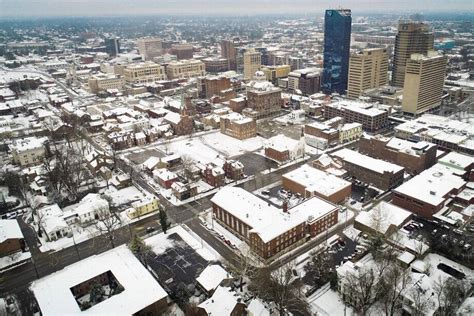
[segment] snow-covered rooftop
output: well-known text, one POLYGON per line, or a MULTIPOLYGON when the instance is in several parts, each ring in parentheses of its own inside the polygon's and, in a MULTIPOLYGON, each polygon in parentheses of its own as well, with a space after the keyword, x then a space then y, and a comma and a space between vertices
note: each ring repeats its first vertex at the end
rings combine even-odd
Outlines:
POLYGON ((450 152, 445 156, 439 159, 438 162, 439 163, 455 168, 464 170, 474 163, 474 158, 470 156, 462 154, 455 152, 450 152))
POLYGON ((198 306, 203 309, 207 312, 207 315, 230 315, 238 302, 236 296, 232 293, 231 293, 229 288, 222 287, 218 287, 214 293, 212 297, 205 301, 198 306))
POLYGON ((33 282, 31 288, 35 296, 43 315, 131 315, 167 296, 164 290, 125 245, 123 245, 107 252, 84 259, 61 270, 33 282), (72 293, 70 288, 99 275, 110 270, 119 283, 124 287, 124 291, 97 304, 82 312, 72 293))
POLYGON ((270 147, 280 152, 287 151, 291 151, 298 147, 300 143, 300 141, 299 140, 295 140, 286 136, 282 134, 278 134, 278 135, 272 137, 267 140, 266 147, 270 147))
POLYGON ((0 243, 2 243, 7 240, 10 239, 22 239, 23 235, 16 219, 11 219, 13 220, 0 220, 0 243))
POLYGON ((346 110, 359 113, 364 115, 374 117, 386 113, 386 111, 375 108, 373 104, 364 102, 347 100, 341 100, 328 104, 327 106, 335 108, 342 110, 346 110))
POLYGON ((355 151, 345 148, 340 150, 333 153, 332 155, 336 157, 340 158, 347 162, 360 166, 366 169, 374 171, 381 174, 388 172, 397 173, 404 170, 404 168, 395 164, 378 159, 373 158, 369 156, 361 154, 355 151))
POLYGON ((394 192, 403 194, 407 196, 411 196, 428 204, 436 206, 442 203, 446 200, 448 193, 454 189, 459 189, 464 186, 466 182, 461 178, 453 174, 449 167, 442 165, 439 163, 428 169, 394 189, 394 192))
POLYGON ((392 204, 383 201, 377 205, 370 210, 366 212, 362 212, 356 217, 355 221, 373 229, 378 232, 382 234, 386 234, 390 226, 394 226, 398 227, 404 223, 412 214, 412 213, 392 204))
POLYGON ((318 192, 326 196, 332 195, 333 194, 348 186, 351 186, 351 183, 347 181, 330 174, 307 165, 304 165, 299 168, 289 172, 282 176, 284 177, 304 186, 305 186, 307 191, 314 192, 318 192))
POLYGON ((221 283, 225 279, 229 276, 226 270, 217 264, 213 264, 208 266, 204 269, 196 280, 205 290, 209 292, 215 290, 221 283))

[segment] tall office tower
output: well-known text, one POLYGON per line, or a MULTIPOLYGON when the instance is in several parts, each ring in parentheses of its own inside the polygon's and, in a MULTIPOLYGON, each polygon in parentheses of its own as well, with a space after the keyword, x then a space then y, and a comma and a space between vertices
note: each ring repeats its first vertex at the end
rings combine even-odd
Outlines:
POLYGON ((382 86, 388 84, 388 58, 389 58, 387 49, 383 48, 375 48, 371 49, 367 49, 351 54, 349 62, 348 85, 348 98, 357 98, 362 95, 362 92, 368 89, 382 86))
POLYGON ((228 66, 229 70, 237 70, 237 51, 232 40, 224 40, 220 42, 221 50, 221 56, 227 59, 228 61, 228 66))
POLYGON ((261 64, 261 52, 257 52, 253 49, 249 49, 251 50, 247 50, 244 54, 244 79, 246 79, 251 80, 253 77, 256 71, 260 70, 261 64))
POLYGON ((441 55, 434 51, 428 51, 427 55, 417 54, 412 54, 410 59, 407 60, 406 67, 406 71, 404 81, 404 88, 402 106, 403 111, 415 115, 426 111, 441 104, 445 76, 446 74, 447 56, 441 55))
POLYGON ((142 55, 145 60, 151 60, 155 57, 161 56, 162 52, 162 43, 161 39, 157 38, 142 38, 137 41, 137 44, 140 55, 142 55))
POLYGON ((104 40, 106 49, 106 53, 110 55, 111 56, 117 56, 120 52, 120 42, 119 38, 113 37, 111 38, 107 38, 104 40))
POLYGON ((392 78, 392 86, 404 87, 405 69, 406 63, 412 54, 418 53, 419 54, 426 54, 428 51, 433 49, 434 39, 433 34, 427 24, 413 21, 401 20, 398 25, 398 32, 396 36, 393 61, 392 78))
POLYGON ((337 92, 344 95, 347 88, 350 49, 351 29, 351 9, 344 9, 332 10, 326 10, 324 28, 324 56, 323 60, 324 64, 323 79, 321 87, 323 92, 328 94, 333 92, 337 92))

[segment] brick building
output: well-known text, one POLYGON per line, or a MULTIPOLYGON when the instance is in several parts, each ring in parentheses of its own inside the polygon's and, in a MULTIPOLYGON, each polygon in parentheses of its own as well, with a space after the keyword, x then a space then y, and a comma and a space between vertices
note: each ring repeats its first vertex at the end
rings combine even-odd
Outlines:
POLYGON ((339 210, 336 206, 317 197, 312 198, 290 209, 284 205, 283 209, 278 209, 244 189, 236 187, 223 187, 211 198, 214 218, 236 235, 248 243, 251 250, 263 259, 271 260, 296 247, 328 229, 337 223, 339 210))
POLYGON ((204 181, 210 185, 214 187, 219 187, 224 185, 225 183, 225 173, 222 167, 215 166, 214 164, 208 163, 202 171, 202 176, 204 181))
POLYGON ((21 231, 18 223, 16 219, 14 220, 0 220, 0 258, 11 254, 17 252, 24 251, 26 247, 23 235, 21 231))
POLYGON ((175 135, 188 135, 192 133, 194 128, 194 126, 193 119, 187 115, 181 115, 177 113, 171 112, 169 112, 164 118, 164 119, 171 127, 175 135))
POLYGON ((410 173, 419 173, 435 164, 436 160, 437 146, 426 142, 412 142, 395 137, 391 138, 378 136, 373 137, 366 135, 359 140, 359 152, 378 159, 382 159, 404 167, 410 173))
POLYGON ((205 65, 206 72, 211 73, 215 73, 224 72, 229 70, 229 63, 228 59, 224 58, 220 58, 211 57, 203 59, 202 60, 205 65))
POLYGON ((194 50, 192 45, 188 44, 172 44, 171 49, 171 54, 176 55, 178 60, 188 59, 192 59, 193 57, 193 52, 194 50))
POLYGON ((282 103, 281 96, 281 89, 273 86, 270 82, 262 81, 255 81, 251 82, 247 88, 247 107, 256 112, 256 119, 264 118, 273 116, 281 112, 281 107, 282 103))
POLYGON ((329 145, 333 144, 337 144, 339 141, 339 131, 335 128, 331 127, 331 126, 324 123, 314 122, 311 123, 304 126, 304 134, 320 138, 326 140, 329 145))
POLYGON ((324 117, 327 119, 331 119, 338 116, 344 118, 345 123, 350 123, 354 122, 362 124, 364 130, 371 131, 377 131, 387 126, 389 113, 385 110, 375 108, 373 104, 361 102, 345 100, 341 100, 333 103, 324 104, 324 117))
POLYGON ((350 197, 352 189, 352 184, 349 182, 330 174, 307 165, 304 165, 299 168, 282 175, 282 187, 287 190, 293 193, 298 193, 304 198, 315 196, 322 198, 332 203, 341 203, 350 197))
POLYGON ((283 135, 284 134, 279 134, 267 140, 267 142, 264 148, 265 154, 266 157, 275 161, 282 163, 300 158, 304 156, 305 152, 305 144, 304 137, 301 137, 300 140, 295 140, 283 135))
POLYGON ((332 156, 341 159, 344 169, 347 170, 348 174, 365 183, 376 187, 377 188, 385 191, 395 187, 403 183, 405 169, 402 167, 392 163, 370 157, 345 148, 331 154, 332 156))
POLYGON ((432 167, 424 171, 393 190, 393 198, 392 203, 396 205, 426 218, 431 219, 434 214, 442 210, 446 205, 450 199, 451 195, 456 195, 466 186, 466 182, 458 176, 453 174, 453 170, 449 167, 441 164, 437 164, 432 167))
POLYGON ((229 100, 229 106, 232 110, 233 111, 238 113, 242 113, 242 111, 246 106, 246 99, 242 97, 237 97, 239 98, 234 98, 229 100))
POLYGON ((219 77, 215 76, 216 77, 207 77, 202 79, 203 83, 203 88, 204 96, 209 99, 210 98, 214 96, 219 96, 223 93, 221 92, 232 88, 231 82, 229 78, 223 76, 219 77))
POLYGON ((224 115, 220 117, 220 129, 222 133, 241 140, 254 137, 257 135, 257 127, 256 122, 254 119, 246 117, 238 113, 229 113, 231 114, 224 115))
POLYGON ((241 162, 234 160, 226 160, 223 166, 223 169, 226 177, 235 181, 238 180, 242 179, 245 175, 244 174, 244 166, 241 162))

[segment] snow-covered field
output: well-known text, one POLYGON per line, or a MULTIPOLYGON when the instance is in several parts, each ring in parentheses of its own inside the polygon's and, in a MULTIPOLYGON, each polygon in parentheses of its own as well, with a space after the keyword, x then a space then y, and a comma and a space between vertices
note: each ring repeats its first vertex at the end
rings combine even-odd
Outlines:
POLYGON ((330 289, 329 284, 327 284, 308 298, 308 302, 310 305, 311 311, 318 315, 328 316, 337 315, 356 315, 351 307, 346 307, 339 295, 336 291, 330 289))

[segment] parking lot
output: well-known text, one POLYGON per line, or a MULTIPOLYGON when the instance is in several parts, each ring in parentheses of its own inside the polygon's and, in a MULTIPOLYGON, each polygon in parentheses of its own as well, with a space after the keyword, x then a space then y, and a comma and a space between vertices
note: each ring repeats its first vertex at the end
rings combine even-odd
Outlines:
POLYGON ((472 246, 474 243, 474 234, 436 221, 432 221, 418 217, 403 227, 402 230, 409 233, 410 238, 414 238, 418 240, 424 240, 431 245, 433 250, 444 254, 444 255, 452 257, 461 263, 466 265, 471 268, 474 267, 474 260, 473 262, 474 253, 472 246))
POLYGON ((147 260, 148 264, 156 274, 160 282, 168 291, 170 295, 177 293, 179 284, 183 283, 187 287, 194 285, 196 279, 204 268, 208 265, 208 261, 204 259, 193 249, 176 233, 172 233, 167 238, 172 241, 173 247, 168 248, 163 253, 150 255, 147 260))
POLYGON ((272 168, 277 168, 277 163, 273 161, 268 159, 261 155, 254 153, 251 152, 236 156, 231 158, 240 162, 244 165, 244 173, 248 175, 255 175, 260 172, 272 168))
POLYGON ((279 184, 272 187, 257 191, 257 195, 264 200, 272 204, 277 207, 281 207, 285 199, 289 200, 288 201, 289 207, 294 206, 304 201, 304 198, 298 194, 294 194, 283 189, 281 185, 279 184))

